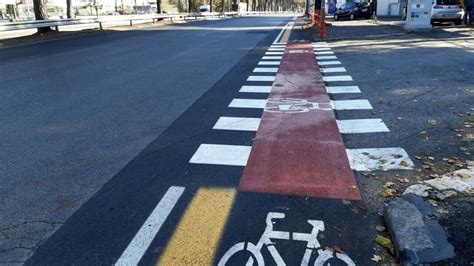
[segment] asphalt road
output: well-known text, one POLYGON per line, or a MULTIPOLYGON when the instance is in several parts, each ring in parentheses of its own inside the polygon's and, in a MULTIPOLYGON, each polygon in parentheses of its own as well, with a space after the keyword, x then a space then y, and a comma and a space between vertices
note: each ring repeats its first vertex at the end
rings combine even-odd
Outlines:
MULTIPOLYGON (((4 144, 0 152, 1 167, 0 206, 1 219, 0 262, 21 262, 26 260, 37 246, 60 227, 65 221, 161 134, 186 110, 215 84, 250 52, 270 43, 289 18, 281 17, 265 17, 199 22, 127 32, 108 33, 92 36, 53 41, 0 50, 1 93, 0 134, 4 144)), ((201 120, 191 119, 189 124, 184 124, 176 132, 194 135, 193 126, 203 124, 201 120)), ((133 183, 142 185, 146 183, 139 175, 132 174, 133 183)), ((163 145, 178 151, 172 144, 175 139, 163 145)), ((223 102, 220 96, 216 95, 212 102, 223 102)), ((235 79, 244 78, 237 67, 238 74, 235 79)), ((152 165, 160 164, 160 160, 154 160, 152 165)), ((179 156, 170 151, 167 156, 179 156)), ((150 201, 149 208, 157 202, 150 201)), ((246 60, 257 60, 254 56, 246 60)), ((203 116, 210 121, 213 117, 203 116)))

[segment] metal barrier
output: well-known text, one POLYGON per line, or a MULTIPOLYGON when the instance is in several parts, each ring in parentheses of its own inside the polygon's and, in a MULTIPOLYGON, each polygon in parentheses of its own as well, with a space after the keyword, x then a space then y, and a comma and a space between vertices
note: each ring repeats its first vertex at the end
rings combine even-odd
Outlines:
POLYGON ((9 31, 38 28, 47 27, 53 27, 57 30, 59 30, 59 26, 64 26, 86 24, 91 24, 98 23, 101 31, 103 28, 103 23, 118 22, 129 21, 131 26, 133 25, 133 21, 139 21, 148 20, 154 23, 161 19, 168 19, 172 21, 174 19, 181 19, 192 18, 196 19, 202 17, 211 17, 234 16, 239 16, 238 12, 229 12, 219 13, 214 13, 203 14, 195 13, 166 14, 139 15, 123 16, 112 16, 91 18, 69 19, 40 20, 35 21, 13 22, 0 25, 0 31, 9 31))

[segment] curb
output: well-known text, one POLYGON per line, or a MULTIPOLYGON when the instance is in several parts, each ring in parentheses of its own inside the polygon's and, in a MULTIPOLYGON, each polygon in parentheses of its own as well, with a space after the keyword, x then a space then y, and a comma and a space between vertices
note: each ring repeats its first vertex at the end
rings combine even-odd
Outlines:
POLYGON ((406 194, 403 197, 389 203, 385 209, 384 216, 389 231, 393 239, 397 257, 399 258, 402 265, 408 265, 424 263, 431 263, 455 257, 454 249, 447 239, 447 234, 444 228, 435 220, 434 209, 419 197, 413 194, 406 194))

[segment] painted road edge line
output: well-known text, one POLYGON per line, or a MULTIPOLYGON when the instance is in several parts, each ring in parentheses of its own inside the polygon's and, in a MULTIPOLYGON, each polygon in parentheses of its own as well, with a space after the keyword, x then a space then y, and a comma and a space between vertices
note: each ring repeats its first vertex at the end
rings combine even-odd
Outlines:
POLYGON ((115 264, 116 265, 137 265, 143 256, 164 223, 184 191, 185 187, 173 186, 168 189, 168 190, 137 233, 115 264))

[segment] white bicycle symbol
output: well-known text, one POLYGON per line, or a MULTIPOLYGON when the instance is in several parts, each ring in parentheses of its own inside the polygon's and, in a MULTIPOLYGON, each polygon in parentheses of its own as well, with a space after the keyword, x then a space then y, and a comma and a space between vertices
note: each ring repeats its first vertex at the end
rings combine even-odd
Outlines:
POLYGON ((267 104, 264 111, 268 112, 285 113, 305 113, 315 109, 328 111, 333 109, 329 103, 322 103, 310 102, 306 99, 290 98, 270 98, 267 100, 267 104))
MULTIPOLYGON (((219 262, 217 266, 225 266, 226 264, 232 256, 241 251, 247 250, 252 255, 247 261, 246 266, 253 266, 255 261, 258 266, 264 266, 265 264, 261 251, 264 245, 267 248, 277 266, 284 266, 286 264, 276 248, 272 239, 289 240, 290 238, 290 232, 273 230, 274 219, 284 219, 286 214, 277 212, 268 212, 266 219, 266 227, 260 239, 256 245, 250 242, 241 242, 234 245, 226 252, 219 262)), ((318 256, 314 264, 316 266, 322 266, 331 259, 337 259, 349 266, 355 266, 355 263, 346 254, 340 253, 330 250, 322 250, 320 244, 317 239, 317 236, 320 231, 324 231, 324 225, 323 221, 315 220, 308 220, 307 222, 313 226, 311 233, 305 233, 291 232, 292 240, 299 241, 305 241, 307 244, 305 252, 301 262, 301 266, 307 266, 314 251, 317 251, 318 256)))

